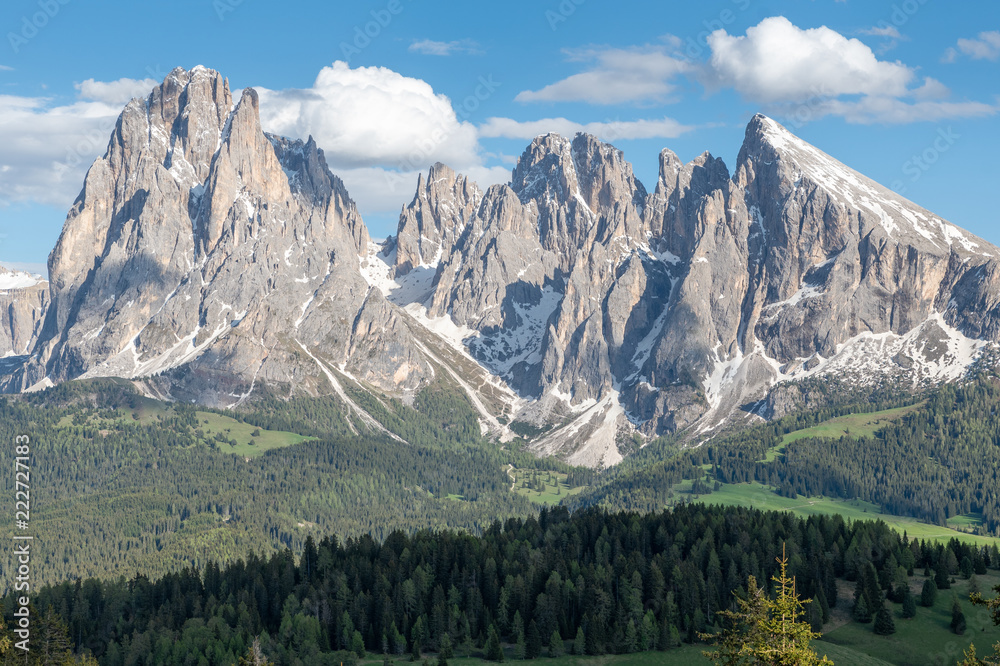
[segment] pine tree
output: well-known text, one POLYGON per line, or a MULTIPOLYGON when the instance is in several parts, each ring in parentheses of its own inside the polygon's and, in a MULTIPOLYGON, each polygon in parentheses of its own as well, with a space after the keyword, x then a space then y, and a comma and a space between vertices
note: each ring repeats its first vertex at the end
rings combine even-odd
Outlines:
POLYGON ((572 644, 572 654, 576 656, 580 656, 584 655, 586 642, 584 631, 582 627, 578 627, 576 635, 572 644))
POLYGON ((945 568, 945 564, 941 564, 935 573, 934 580, 938 590, 950 589, 950 579, 945 568))
POLYGON ((440 646, 440 653, 446 660, 454 657, 452 640, 446 631, 441 637, 440 646))
POLYGON ((887 636, 895 633, 896 629, 891 613, 888 607, 883 603, 879 608, 875 616, 874 627, 874 633, 878 635, 887 636))
POLYGON ((861 595, 858 599, 852 612, 852 616, 855 621, 861 623, 868 623, 872 621, 872 615, 867 603, 865 595, 861 595))
POLYGON ((905 619, 909 619, 916 616, 916 605, 914 597, 909 588, 909 586, 905 586, 902 591, 902 617, 905 619))
POLYGON ((821 633, 823 625, 823 612, 821 607, 814 597, 809 606, 808 614, 810 627, 815 633, 821 633))
POLYGON ((39 624, 37 632, 33 631, 31 642, 31 648, 39 659, 38 663, 49 664, 61 663, 65 660, 72 660, 72 646, 68 633, 67 626, 55 612, 53 608, 49 606, 39 624))
POLYGON ((542 636, 534 619, 532 619, 528 627, 526 643, 526 659, 533 659, 541 655, 542 647, 542 636))
POLYGON ((363 637, 360 631, 355 630, 352 634, 350 649, 350 651, 355 653, 359 658, 363 658, 366 656, 366 652, 363 637))
POLYGON ((554 658, 562 656, 565 648, 564 643, 558 630, 554 630, 550 638, 549 647, 548 646, 549 657, 554 658))
POLYGON ((966 629, 966 620, 959 601, 956 595, 953 601, 952 608, 952 619, 950 625, 951 629, 955 634, 960 635, 964 634, 966 629))
POLYGON ((502 663, 504 660, 504 656, 496 626, 491 624, 489 628, 487 640, 484 649, 484 658, 489 661, 493 661, 502 663))
POLYGON ((927 578, 924 582, 921 593, 921 605, 925 607, 932 607, 935 602, 938 589, 936 584, 932 578, 927 578))
POLYGON ((776 599, 770 599, 752 576, 748 580, 747 599, 736 598, 738 611, 721 611, 717 614, 728 621, 730 625, 720 636, 702 634, 702 639, 718 639, 718 651, 704 654, 718 665, 729 666, 748 664, 766 664, 776 666, 824 666, 832 664, 826 657, 820 658, 809 643, 820 635, 813 632, 805 621, 804 602, 796 595, 794 578, 789 577, 787 570, 788 560, 784 555, 778 559, 779 573, 773 579, 777 589, 776 599))
POLYGON ((525 660, 527 657, 527 646, 525 636, 522 630, 517 633, 514 650, 514 659, 519 660, 525 660))

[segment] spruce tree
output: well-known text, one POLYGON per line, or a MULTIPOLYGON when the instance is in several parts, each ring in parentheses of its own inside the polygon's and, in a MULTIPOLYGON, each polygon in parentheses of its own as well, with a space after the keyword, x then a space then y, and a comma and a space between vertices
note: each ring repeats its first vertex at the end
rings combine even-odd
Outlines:
POLYGON ((784 555, 778 559, 779 573, 773 578, 777 589, 776 599, 771 600, 752 575, 748 581, 747 599, 736 597, 738 611, 721 611, 717 614, 730 624, 719 636, 702 634, 701 639, 717 641, 718 649, 705 655, 716 663, 724 666, 757 663, 778 666, 827 666, 833 664, 826 657, 820 658, 809 643, 820 635, 813 632, 805 621, 804 602, 796 595, 794 579, 789 576, 787 570, 788 559, 784 555))
POLYGON ((909 588, 909 586, 905 586, 902 591, 902 617, 905 619, 909 619, 916 616, 916 605, 914 597, 909 588))
POLYGON ((484 658, 488 661, 493 661, 502 663, 504 660, 504 656, 498 633, 495 625, 491 624, 489 628, 487 641, 484 648, 484 658))
POLYGON ((891 613, 888 607, 883 603, 879 608, 875 616, 874 625, 874 633, 878 635, 887 636, 895 633, 896 629, 891 613))
POLYGON ((950 625, 951 629, 955 634, 960 635, 964 634, 966 629, 966 620, 959 601, 956 595, 953 601, 952 608, 952 619, 950 625))
POLYGON ((932 607, 935 602, 938 589, 937 586, 932 578, 927 578, 923 585, 921 593, 921 605, 925 607, 932 607))
POLYGON ((852 615, 853 619, 857 622, 866 624, 872 621, 872 615, 866 599, 866 595, 861 595, 858 599, 853 610, 852 615))
POLYGON ((452 640, 447 632, 442 634, 439 653, 446 659, 454 657, 452 640))
POLYGON ((551 634, 548 650, 550 658, 556 658, 562 656, 564 652, 564 643, 558 630, 556 630, 551 634))
POLYGON ((582 627, 578 627, 576 635, 572 644, 572 654, 576 656, 581 656, 585 654, 586 639, 584 631, 582 627))
POLYGON ((935 573, 934 580, 938 590, 950 589, 950 579, 943 563, 942 563, 936 571, 935 573))

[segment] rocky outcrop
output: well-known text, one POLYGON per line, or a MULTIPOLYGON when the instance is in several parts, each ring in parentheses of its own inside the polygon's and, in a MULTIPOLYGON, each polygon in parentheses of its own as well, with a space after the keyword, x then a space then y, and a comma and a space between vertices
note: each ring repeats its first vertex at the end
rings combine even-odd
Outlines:
POLYGON ((48 304, 48 282, 37 275, 21 271, 13 271, 0 266, 0 357, 25 355, 31 350, 41 330, 43 318, 48 304))

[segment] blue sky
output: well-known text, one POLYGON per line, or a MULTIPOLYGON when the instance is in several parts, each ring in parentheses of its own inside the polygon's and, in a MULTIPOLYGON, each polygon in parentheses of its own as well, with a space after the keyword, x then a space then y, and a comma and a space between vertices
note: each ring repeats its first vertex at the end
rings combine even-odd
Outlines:
POLYGON ((1000 244, 994 198, 1000 140, 1000 2, 816 0, 711 0, 703 2, 606 2, 602 0, 514 0, 503 3, 429 2, 414 0, 267 3, 262 0, 178 0, 168 3, 67 0, 6 0, 0 8, 0 262, 44 264, 89 164, 104 151, 116 114, 131 95, 143 95, 173 67, 201 64, 224 73, 234 89, 259 88, 264 129, 302 137, 313 134, 356 200, 375 237, 393 232, 400 206, 412 196, 417 173, 439 159, 487 184, 506 181, 514 161, 536 133, 587 129, 622 148, 648 190, 656 185, 658 151, 667 146, 686 161, 707 150, 734 166, 747 120, 758 110, 773 116, 807 141, 955 223, 1000 244))

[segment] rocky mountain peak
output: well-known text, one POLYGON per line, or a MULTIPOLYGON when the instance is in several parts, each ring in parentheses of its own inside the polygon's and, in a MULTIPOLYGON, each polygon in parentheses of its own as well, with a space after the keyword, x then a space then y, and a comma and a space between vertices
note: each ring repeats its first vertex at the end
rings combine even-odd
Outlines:
POLYGON ((402 277, 416 268, 436 268, 443 258, 447 257, 458 240, 472 222, 483 198, 483 193, 474 182, 441 163, 436 163, 430 167, 426 178, 420 173, 413 200, 401 213, 396 240, 395 276, 402 277))
POLYGON ((512 188, 524 202, 533 199, 548 202, 554 200, 560 203, 576 201, 584 204, 593 210, 610 207, 624 196, 626 201, 634 200, 639 206, 646 193, 621 151, 589 134, 579 133, 571 140, 554 133, 550 133, 535 138, 522 154, 513 172, 512 188))

